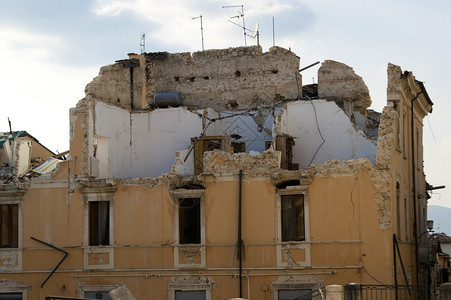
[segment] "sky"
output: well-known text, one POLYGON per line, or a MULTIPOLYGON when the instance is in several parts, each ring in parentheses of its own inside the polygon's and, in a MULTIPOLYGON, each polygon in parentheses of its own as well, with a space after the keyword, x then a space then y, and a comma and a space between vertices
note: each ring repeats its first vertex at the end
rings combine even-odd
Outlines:
MULTIPOLYGON (((445 185, 449 188, 435 191, 429 204, 451 207, 451 128, 447 122, 451 112, 448 89, 451 66, 450 52, 451 0, 340 0, 293 0, 289 1, 275 0, 196 0, 170 0, 166 1, 144 0, 99 0, 95 1, 81 0, 0 0, 0 84, 1 88, 0 131, 8 131, 8 116, 14 130, 25 130, 54 152, 63 152, 69 149, 69 109, 84 97, 84 88, 99 72, 100 67, 128 57, 127 53, 140 53, 141 36, 145 33, 145 52, 192 52, 202 50, 200 18, 192 19, 202 15, 203 33, 205 49, 217 49, 244 46, 243 29, 229 21, 242 24, 241 11, 243 4, 245 25, 251 31, 259 22, 260 44, 265 52, 274 45, 290 49, 301 58, 301 68, 317 61, 329 59, 340 61, 354 68, 355 72, 363 78, 370 90, 374 110, 381 111, 386 102, 386 69, 389 62, 400 66, 404 70, 412 71, 417 80, 423 81, 434 104, 432 113, 424 121, 424 163, 427 181, 434 186, 445 185)), ((318 66, 302 72, 304 84, 316 82, 318 66)), ((257 40, 247 36, 247 45, 255 45, 257 40)))

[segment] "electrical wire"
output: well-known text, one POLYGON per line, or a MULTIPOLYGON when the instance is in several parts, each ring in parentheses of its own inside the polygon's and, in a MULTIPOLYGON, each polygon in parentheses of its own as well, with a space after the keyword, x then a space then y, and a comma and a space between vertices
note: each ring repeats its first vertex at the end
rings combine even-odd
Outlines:
POLYGON ((325 140, 320 129, 318 120, 317 113, 315 106, 310 98, 310 97, 307 96, 307 98, 310 102, 314 110, 315 114, 315 120, 317 128, 317 129, 322 140, 322 142, 317 149, 314 154, 311 160, 308 165, 308 167, 310 167, 317 154, 322 146, 325 142, 325 140))
POLYGON ((426 118, 428 122, 429 128, 431 132, 434 142, 437 142, 433 131, 429 120, 429 115, 426 115, 426 118))

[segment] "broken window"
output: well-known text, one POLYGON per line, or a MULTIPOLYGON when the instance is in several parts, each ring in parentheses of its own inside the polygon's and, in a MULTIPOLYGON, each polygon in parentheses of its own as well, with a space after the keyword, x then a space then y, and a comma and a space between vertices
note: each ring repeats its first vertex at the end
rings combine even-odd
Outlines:
POLYGON ((282 241, 305 241, 305 225, 304 202, 304 194, 295 194, 293 195, 281 195, 281 210, 282 232, 282 241))
POLYGON ((109 245, 110 243, 110 201, 89 201, 89 245, 92 246, 109 245))
POLYGON ((0 206, 0 220, 1 226, 0 237, 1 243, 0 247, 5 248, 18 248, 18 209, 19 205, 15 204, 5 204, 0 206))
POLYGON ((205 300, 208 298, 206 297, 207 293, 206 290, 175 290, 175 300, 205 300))
POLYGON ((201 224, 200 215, 201 211, 200 198, 179 198, 179 238, 180 244, 201 244, 201 224))

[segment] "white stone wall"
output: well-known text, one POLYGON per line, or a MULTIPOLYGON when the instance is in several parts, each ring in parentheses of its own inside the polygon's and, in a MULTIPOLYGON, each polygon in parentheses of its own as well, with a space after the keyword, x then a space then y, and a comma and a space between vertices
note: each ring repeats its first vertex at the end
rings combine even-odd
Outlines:
POLYGON ((295 145, 293 149, 293 163, 300 163, 300 168, 308 168, 311 161, 314 164, 321 164, 329 160, 337 159, 345 161, 358 158, 368 158, 374 165, 376 158, 376 144, 367 138, 362 130, 352 124, 348 116, 333 101, 319 100, 311 101, 299 101, 287 103, 283 111, 277 119, 275 126, 280 128, 278 133, 284 133, 295 137, 295 145), (325 140, 324 144, 321 134, 325 140))

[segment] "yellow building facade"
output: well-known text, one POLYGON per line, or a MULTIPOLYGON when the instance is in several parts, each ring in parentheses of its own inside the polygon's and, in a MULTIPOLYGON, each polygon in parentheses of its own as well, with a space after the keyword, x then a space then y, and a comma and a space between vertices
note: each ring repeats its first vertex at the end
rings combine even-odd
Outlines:
POLYGON ((303 95, 298 56, 277 46, 264 54, 258 46, 184 54, 156 53, 136 55, 101 69, 100 75, 87 86, 86 95, 71 111, 70 155, 53 173, 0 185, 2 234, 0 294, 18 299, 43 299, 47 296, 112 299, 107 292, 123 284, 138 299, 293 299, 310 294, 327 285, 349 283, 399 285, 428 283, 427 260, 422 253, 426 229, 427 188, 423 169, 422 120, 433 108, 423 84, 397 66, 388 64, 387 105, 381 114, 367 111, 370 101, 363 82, 349 67, 327 60, 320 69, 317 95, 303 95), (355 82, 346 94, 338 94, 340 82, 355 82), (396 260, 397 270, 394 274, 393 234, 400 250, 396 260), (205 66, 213 57, 221 57, 222 64, 205 66), (400 265, 401 259, 405 270, 405 278, 400 265))

